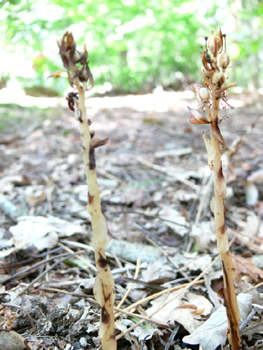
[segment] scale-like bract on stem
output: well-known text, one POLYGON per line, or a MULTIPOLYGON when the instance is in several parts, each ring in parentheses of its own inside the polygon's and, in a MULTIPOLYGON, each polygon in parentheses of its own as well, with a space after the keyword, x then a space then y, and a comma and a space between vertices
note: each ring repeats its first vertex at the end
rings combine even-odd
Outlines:
POLYGON ((199 110, 190 109, 190 118, 189 120, 191 124, 210 124, 210 140, 204 133, 203 136, 208 156, 208 164, 210 169, 214 171, 214 195, 210 204, 211 209, 214 214, 217 238, 217 245, 221 258, 224 282, 224 288, 220 291, 225 303, 228 321, 228 339, 231 346, 232 350, 238 350, 240 343, 240 337, 239 326, 240 314, 235 293, 234 281, 235 279, 235 270, 229 249, 227 227, 225 220, 225 209, 224 198, 227 193, 225 181, 222 168, 221 154, 226 148, 224 139, 219 128, 219 109, 221 101, 227 104, 225 94, 227 89, 235 85, 235 83, 225 84, 226 79, 225 72, 228 67, 230 62, 226 47, 226 35, 223 36, 220 28, 217 37, 212 31, 209 37, 205 37, 206 46, 201 56, 202 64, 201 71, 204 77, 204 85, 194 89, 199 105, 199 110))
POLYGON ((94 296, 101 306, 101 321, 99 335, 101 338, 102 350, 116 350, 116 340, 114 334, 114 322, 113 309, 115 297, 114 282, 107 259, 105 254, 105 250, 110 239, 106 220, 101 211, 100 197, 96 174, 95 148, 103 146, 108 143, 108 138, 104 139, 94 138, 94 133, 90 131, 90 127, 91 121, 86 117, 85 98, 85 92, 88 88, 92 88, 94 84, 93 77, 89 68, 87 58, 88 54, 85 45, 82 53, 76 49, 76 44, 71 33, 66 32, 61 40, 58 41, 59 51, 64 67, 67 70, 70 86, 75 89, 67 95, 69 109, 75 112, 75 116, 79 123, 81 139, 83 150, 86 175, 88 190, 88 211, 91 216, 91 220, 93 235, 93 242, 95 253, 95 258, 97 271, 97 275, 94 287, 94 296))

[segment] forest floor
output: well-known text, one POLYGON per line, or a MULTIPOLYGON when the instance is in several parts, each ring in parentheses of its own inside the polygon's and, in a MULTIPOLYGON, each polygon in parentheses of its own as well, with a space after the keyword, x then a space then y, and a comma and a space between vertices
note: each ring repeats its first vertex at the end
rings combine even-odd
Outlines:
MULTIPOLYGON (((204 350, 212 350, 226 342, 227 321, 225 315, 217 316, 217 323, 208 323, 223 303, 216 291, 222 287, 222 273, 218 262, 214 224, 209 205, 213 190, 212 175, 208 167, 202 133, 209 135, 209 125, 189 125, 187 107, 197 108, 193 93, 189 92, 166 92, 138 96, 92 97, 87 100, 87 113, 92 122, 91 128, 99 138, 109 137, 109 143, 96 151, 97 172, 103 212, 107 219, 112 238, 107 250, 116 288, 116 307, 125 311, 116 314, 115 326, 119 349, 148 350, 165 350, 198 347, 187 343, 200 344, 204 350), (201 326, 204 339, 194 331, 201 326), (183 338, 191 333, 193 338, 183 338)), ((62 99, 49 99, 31 98, 31 103, 42 107, 0 104, 0 283, 0 350, 100 349, 100 341, 98 335, 100 310, 94 298, 92 289, 96 272, 93 254, 90 217, 86 210, 87 192, 78 123, 62 99)), ((228 187, 226 219, 232 244, 231 249, 237 273, 236 292, 240 296, 239 305, 243 312, 241 324, 249 317, 242 331, 243 347, 256 349, 263 346, 262 317, 263 302, 261 284, 263 280, 263 151, 263 97, 241 94, 230 96, 228 103, 236 107, 221 110, 221 131, 230 150, 224 154, 224 169, 228 187), (250 181, 253 177, 258 180, 255 184, 250 181)))

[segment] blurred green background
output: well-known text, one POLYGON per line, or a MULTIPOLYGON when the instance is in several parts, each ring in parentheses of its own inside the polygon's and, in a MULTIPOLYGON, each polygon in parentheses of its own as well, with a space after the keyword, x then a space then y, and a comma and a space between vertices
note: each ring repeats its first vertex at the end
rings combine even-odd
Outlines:
POLYGON ((142 93, 149 92, 160 85, 165 89, 183 89, 193 82, 201 81, 200 66, 200 52, 206 35, 213 29, 217 32, 217 28, 221 27, 223 33, 227 33, 228 41, 228 50, 231 60, 231 80, 238 80, 238 86, 253 89, 262 87, 263 33, 263 2, 258 0, 198 0, 194 1, 186 0, 20 0, 0 0, 0 87, 17 80, 23 88, 42 87, 54 89, 61 96, 68 84, 66 79, 46 79, 50 74, 62 68, 56 41, 67 31, 72 31, 75 39, 80 47, 85 43, 89 52, 90 67, 95 79, 97 93, 142 93))

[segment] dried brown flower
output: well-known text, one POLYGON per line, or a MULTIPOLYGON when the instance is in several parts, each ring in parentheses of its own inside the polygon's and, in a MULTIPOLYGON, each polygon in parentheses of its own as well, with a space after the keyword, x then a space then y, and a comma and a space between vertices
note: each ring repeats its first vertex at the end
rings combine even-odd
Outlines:
POLYGON ((71 33, 66 32, 63 36, 61 40, 58 41, 59 51, 63 64, 64 67, 68 70, 69 70, 73 67, 70 65, 74 64, 74 57, 76 49, 76 44, 71 33))
POLYGON ((63 66, 67 69, 68 75, 68 79, 71 86, 74 87, 75 83, 77 79, 81 82, 89 82, 90 88, 94 87, 94 80, 91 72, 88 65, 89 61, 87 61, 88 54, 86 49, 86 45, 84 45, 83 52, 78 51, 76 48, 76 44, 73 37, 72 33, 67 32, 63 35, 62 39, 58 41, 59 51, 63 64, 63 66))

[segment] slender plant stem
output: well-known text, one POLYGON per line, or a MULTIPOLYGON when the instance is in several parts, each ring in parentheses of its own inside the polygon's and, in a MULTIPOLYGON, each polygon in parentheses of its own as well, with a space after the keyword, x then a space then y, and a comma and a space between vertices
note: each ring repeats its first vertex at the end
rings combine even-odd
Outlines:
POLYGON ((210 124, 210 141, 203 132, 203 138, 207 150, 208 158, 208 165, 214 172, 213 183, 214 181, 214 195, 210 203, 211 209, 214 214, 216 229, 218 251, 219 251, 223 270, 224 288, 220 291, 225 303, 229 327, 228 332, 228 339, 232 350, 238 350, 240 343, 239 321, 241 317, 235 293, 234 281, 236 276, 228 242, 228 232, 225 217, 226 208, 224 203, 224 199, 227 193, 226 186, 226 182, 223 173, 221 154, 226 148, 224 139, 219 128, 219 110, 221 98, 226 105, 232 108, 227 102, 226 97, 226 90, 234 86, 236 82, 225 84, 227 78, 225 72, 229 65, 230 61, 229 57, 226 51, 226 34, 222 34, 220 27, 217 36, 211 31, 210 37, 205 37, 206 48, 201 54, 202 64, 201 71, 204 77, 204 84, 194 91, 199 103, 199 111, 190 109, 190 123, 195 124, 210 124), (206 117, 201 113, 206 111, 206 117))
POLYGON ((105 253, 105 250, 109 241, 109 237, 106 220, 101 211, 100 197, 96 173, 94 150, 92 155, 91 135, 89 128, 89 122, 86 116, 85 99, 84 90, 82 85, 77 85, 79 95, 78 108, 76 108, 76 116, 80 121, 79 126, 82 143, 88 191, 88 205, 87 209, 91 216, 91 220, 93 233, 93 245, 94 247, 97 275, 94 286, 94 296, 101 306, 101 317, 100 334, 103 350, 116 350, 116 340, 114 336, 114 320, 113 309, 115 297, 114 282, 107 260, 105 253))
POLYGON ((228 242, 228 231, 224 216, 225 210, 224 198, 227 194, 225 181, 222 168, 221 151, 221 146, 220 141, 217 136, 218 136, 218 114, 220 98, 213 97, 212 113, 213 119, 212 123, 210 125, 211 142, 214 150, 214 196, 211 202, 211 207, 214 213, 217 239, 217 247, 220 254, 223 272, 224 286, 223 294, 226 304, 226 309, 228 318, 229 332, 229 341, 233 349, 238 349, 240 342, 239 321, 241 317, 238 306, 237 299, 235 293, 234 281, 236 276, 235 269, 233 264, 228 242))
POLYGON ((99 335, 101 339, 102 350, 116 350, 117 346, 116 340, 114 334, 114 324, 113 309, 115 297, 114 282, 108 262, 106 257, 105 250, 110 239, 107 227, 106 220, 101 211, 100 196, 97 180, 96 171, 95 148, 105 145, 108 141, 108 139, 93 138, 95 134, 90 132, 89 126, 92 122, 86 117, 85 98, 85 93, 88 85, 91 89, 94 85, 94 80, 89 68, 88 53, 84 44, 83 53, 76 49, 76 45, 72 33, 66 32, 58 43, 60 55, 64 66, 67 70, 69 83, 73 88, 77 89, 78 93, 74 91, 68 93, 67 98, 69 109, 75 112, 75 117, 79 122, 79 126, 84 158, 84 162, 88 191, 88 204, 87 209, 91 216, 91 220, 93 235, 93 242, 97 275, 94 286, 94 295, 101 308, 101 318, 99 335))

